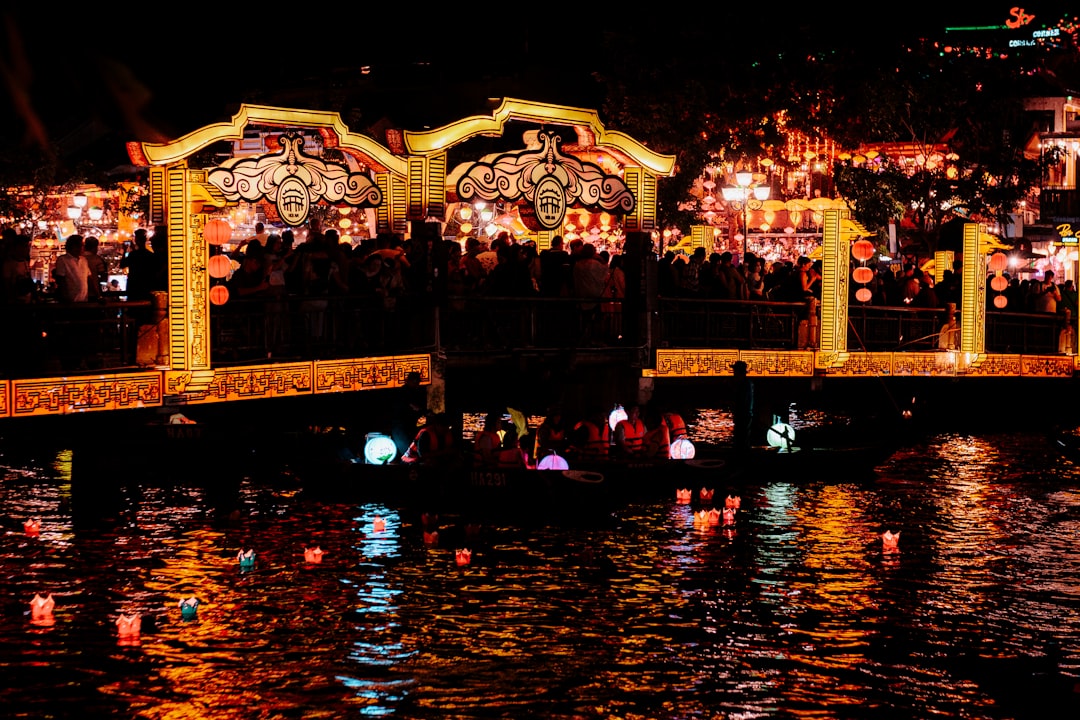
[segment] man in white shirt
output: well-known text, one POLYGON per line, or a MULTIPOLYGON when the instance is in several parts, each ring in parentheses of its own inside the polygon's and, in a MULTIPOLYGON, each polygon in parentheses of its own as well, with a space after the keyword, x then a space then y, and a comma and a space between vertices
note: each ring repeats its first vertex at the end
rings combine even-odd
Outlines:
POLYGON ((88 298, 88 290, 91 273, 89 266, 83 254, 83 238, 79 235, 70 235, 66 241, 65 246, 66 253, 57 258, 52 274, 57 282, 57 299, 62 302, 70 303, 75 302, 86 302, 88 298))

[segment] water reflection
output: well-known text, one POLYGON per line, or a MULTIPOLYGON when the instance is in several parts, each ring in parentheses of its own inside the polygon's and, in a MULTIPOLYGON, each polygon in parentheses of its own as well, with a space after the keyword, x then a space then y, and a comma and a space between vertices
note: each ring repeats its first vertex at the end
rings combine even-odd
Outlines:
MULTIPOLYGON (((0 630, 0 656, 8 681, 0 696, 8 713, 26 717, 256 718, 294 716, 630 718, 635 717, 981 718, 1068 717, 1080 709, 1080 550, 1080 470, 1054 456, 1045 436, 1031 435, 941 435, 896 453, 870 482, 769 477, 717 489, 718 506, 729 491, 741 497, 741 507, 728 526, 697 521, 711 503, 636 503, 575 527, 517 522, 521 507, 483 526, 452 514, 420 516, 382 504, 326 502, 295 488, 224 476, 190 486, 126 480, 72 486, 69 457, 61 451, 42 463, 18 463, 1 471, 0 498, 7 531, 0 540, 0 590, 9 600, 0 630), (31 625, 28 604, 36 593, 53 594, 55 625, 31 625), (144 625, 137 644, 117 644, 116 618, 140 612, 144 625), (192 595, 201 601, 195 620, 183 620, 177 602, 192 595), (902 533, 897 552, 884 552, 880 535, 886 530, 902 533), (236 554, 247 547, 258 553, 254 568, 242 572, 236 554), (40 535, 27 536, 22 521, 39 516, 40 535), (471 548, 471 563, 459 567, 455 554, 471 548), (304 556, 314 546, 324 551, 317 563, 304 556)), ((701 412, 697 425, 723 433, 701 412)))

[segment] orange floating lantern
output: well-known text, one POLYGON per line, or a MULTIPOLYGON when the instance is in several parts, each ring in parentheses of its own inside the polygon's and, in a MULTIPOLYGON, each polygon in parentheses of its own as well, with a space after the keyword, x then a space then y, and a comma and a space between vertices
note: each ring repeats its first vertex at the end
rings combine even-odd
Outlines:
POLYGON ((691 502, 692 498, 692 492, 688 489, 677 489, 676 494, 676 499, 677 503, 682 504, 686 504, 691 502))
POLYGON ((386 527, 385 519, 379 516, 376 516, 373 521, 373 532, 381 532, 385 531, 386 527))
POLYGON ((324 554, 320 547, 316 546, 311 548, 305 548, 304 552, 305 560, 306 562, 314 564, 321 563, 324 554))
POLYGON ((460 567, 468 566, 471 562, 471 550, 467 549, 457 549, 455 556, 456 564, 460 567))
POLYGON ((900 532, 893 533, 887 530, 882 536, 882 546, 884 551, 892 552, 898 550, 898 543, 900 535, 900 532))

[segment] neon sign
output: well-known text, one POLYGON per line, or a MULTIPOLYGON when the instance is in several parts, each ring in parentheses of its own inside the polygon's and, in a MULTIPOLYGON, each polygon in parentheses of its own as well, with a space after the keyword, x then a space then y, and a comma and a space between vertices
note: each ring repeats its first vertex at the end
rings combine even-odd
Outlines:
POLYGON ((1024 8, 1018 7, 1012 7, 1009 12, 1013 19, 1007 20, 1005 24, 1007 28, 1014 29, 1027 25, 1035 19, 1035 15, 1025 13, 1024 8))
POLYGON ((1064 244, 1078 244, 1078 239, 1076 233, 1069 223, 1063 223, 1056 226, 1057 231, 1064 244))

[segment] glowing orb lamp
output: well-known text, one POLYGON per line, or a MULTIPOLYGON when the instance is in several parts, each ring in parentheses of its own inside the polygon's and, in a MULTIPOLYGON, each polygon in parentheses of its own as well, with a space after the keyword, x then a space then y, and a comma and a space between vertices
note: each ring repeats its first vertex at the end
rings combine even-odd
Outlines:
POLYGON ((614 431, 619 422, 620 422, 629 418, 624 408, 620 405, 616 405, 609 415, 608 421, 609 427, 612 431, 614 431))
POLYGON ((671 459, 685 460, 694 459, 696 451, 692 441, 685 437, 680 437, 670 444, 669 455, 671 459))
POLYGON ((387 464, 395 459, 397 452, 397 448, 392 438, 384 434, 378 433, 371 433, 366 435, 366 440, 364 448, 364 458, 366 464, 383 465, 387 464))
POLYGON ((537 465, 537 469, 542 470, 565 470, 569 469, 569 465, 565 459, 556 453, 550 453, 541 459, 537 465))
POLYGON ((794 429, 788 423, 776 423, 771 426, 767 432, 766 437, 768 443, 771 447, 784 448, 789 448, 794 445, 795 437, 794 429))

